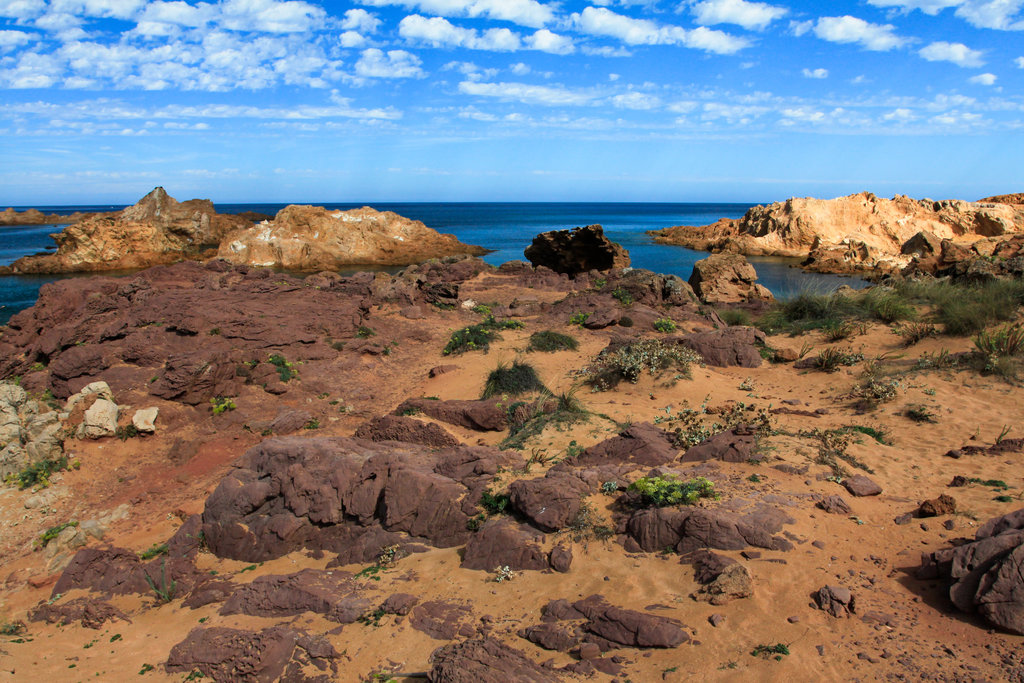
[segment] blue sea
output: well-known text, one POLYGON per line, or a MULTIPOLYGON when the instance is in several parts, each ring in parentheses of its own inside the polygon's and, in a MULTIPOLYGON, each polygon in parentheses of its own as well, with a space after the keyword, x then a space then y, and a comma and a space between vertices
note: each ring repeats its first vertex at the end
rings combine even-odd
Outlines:
MULTIPOLYGON (((496 266, 509 260, 524 259, 523 251, 535 235, 548 230, 565 229, 592 224, 601 224, 610 238, 628 249, 634 267, 672 274, 688 279, 696 261, 706 257, 706 253, 678 247, 655 244, 645 231, 679 225, 706 225, 722 217, 739 218, 754 204, 674 203, 372 203, 373 208, 392 211, 409 218, 419 220, 437 231, 456 235, 463 242, 495 250, 483 258, 496 266)), ((750 256, 761 283, 781 299, 803 291, 827 291, 843 284, 862 288, 866 283, 858 278, 807 273, 794 267, 795 260, 750 256)), ((52 250, 54 244, 49 235, 62 229, 63 225, 0 227, 0 265, 8 265, 21 256, 52 250)), ((5 323, 10 315, 33 304, 43 283, 57 280, 57 276, 0 276, 0 324, 5 323)), ((252 211, 273 215, 285 204, 217 204, 218 211, 225 213, 252 211)), ((124 206, 38 206, 45 213, 68 214, 77 211, 113 211, 124 206)), ((362 204, 319 204, 333 210, 356 208, 362 204)))

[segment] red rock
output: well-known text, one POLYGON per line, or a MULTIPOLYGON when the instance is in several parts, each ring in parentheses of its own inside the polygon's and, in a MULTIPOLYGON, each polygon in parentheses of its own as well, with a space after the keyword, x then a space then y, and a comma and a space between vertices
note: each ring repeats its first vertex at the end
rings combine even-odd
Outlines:
POLYGON ((942 493, 939 497, 925 501, 920 504, 918 512, 921 517, 933 517, 954 514, 957 508, 956 500, 953 497, 942 493))
POLYGON ((852 513, 848 503, 841 496, 835 495, 829 495, 820 500, 816 503, 816 507, 825 511, 831 514, 835 514, 846 515, 852 513))
POLYGON ((479 431, 502 431, 508 427, 506 411, 498 407, 501 398, 486 400, 452 400, 442 401, 416 398, 406 400, 394 410, 394 415, 406 415, 410 413, 421 412, 429 417, 451 424, 479 431))
POLYGON ((508 566, 512 571, 527 570, 541 570, 549 568, 549 561, 539 543, 541 535, 507 517, 489 520, 475 533, 469 539, 466 545, 461 566, 466 569, 473 569, 491 571, 498 567, 508 566))
POLYGON ((817 602, 820 609, 827 612, 833 616, 839 618, 848 616, 855 611, 855 599, 850 590, 844 587, 835 585, 827 585, 818 590, 815 596, 817 602))
POLYGON ((715 330, 690 334, 679 339, 680 343, 698 353, 708 365, 715 367, 736 367, 755 368, 761 366, 762 360, 758 346, 764 344, 765 340, 764 334, 755 328, 739 326, 731 326, 715 330))
POLYGON ((853 495, 859 497, 873 496, 878 495, 882 492, 882 488, 872 480, 865 476, 857 474, 843 480, 843 486, 853 495))
POLYGON ((300 683, 315 683, 324 679, 316 674, 306 675, 305 666, 310 664, 314 670, 338 672, 337 660, 340 656, 324 636, 313 636, 286 626, 275 625, 256 632, 222 627, 194 628, 184 640, 172 648, 165 665, 169 672, 191 673, 196 670, 216 681, 228 683, 255 683, 284 680, 300 683))
POLYGON ((433 683, 507 683, 512 680, 518 683, 555 683, 562 679, 557 674, 544 670, 516 650, 490 637, 475 639, 445 646, 434 651, 431 656, 432 665, 427 679, 433 683))
POLYGON ((549 622, 521 629, 519 636, 545 649, 566 652, 580 644, 581 635, 576 629, 562 624, 549 622))
POLYGON ((552 532, 560 530, 571 524, 579 513, 583 502, 583 497, 593 492, 592 487, 579 478, 566 472, 554 471, 539 479, 513 481, 508 488, 511 506, 542 531, 552 532))
POLYGON ((261 576, 234 591, 218 612, 223 615, 243 614, 252 616, 269 617, 291 616, 311 612, 323 615, 328 620, 340 623, 353 623, 369 608, 369 601, 358 596, 359 588, 348 573, 306 569, 294 574, 261 576))
POLYGON ((629 647, 654 648, 664 648, 675 647, 690 640, 689 635, 676 620, 612 606, 601 595, 593 595, 585 599, 573 603, 573 607, 584 615, 588 620, 584 627, 585 630, 614 644, 629 647))
POLYGON ((680 457, 680 462, 695 462, 713 460, 728 462, 746 462, 763 459, 755 453, 757 445, 756 433, 745 425, 721 432, 690 448, 680 457))
POLYGON ((412 627, 437 640, 453 640, 457 635, 470 636, 475 635, 475 630, 471 625, 473 615, 469 606, 441 601, 428 601, 415 606, 410 613, 409 622, 412 627))
POLYGON ((369 421, 360 426, 354 433, 354 437, 377 441, 397 441, 418 444, 437 449, 457 446, 460 442, 440 426, 432 423, 426 423, 409 417, 397 416, 380 416, 369 421))
POLYGON ((643 422, 634 424, 619 434, 589 448, 570 463, 574 465, 597 465, 609 463, 634 463, 645 466, 663 465, 676 459, 679 450, 673 445, 673 436, 649 423, 643 422))
POLYGON ((100 629, 107 621, 120 620, 131 623, 129 617, 108 602, 99 599, 84 597, 80 597, 63 604, 42 603, 30 612, 29 617, 32 621, 42 621, 63 626, 78 621, 84 628, 100 629))

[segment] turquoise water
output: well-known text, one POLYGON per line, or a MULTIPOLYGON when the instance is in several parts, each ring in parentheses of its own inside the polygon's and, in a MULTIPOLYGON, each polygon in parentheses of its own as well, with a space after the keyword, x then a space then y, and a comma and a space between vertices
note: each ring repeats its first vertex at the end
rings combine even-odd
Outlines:
MULTIPOLYGON (((655 244, 645 231, 678 225, 705 225, 723 217, 739 218, 754 204, 685 203, 373 203, 375 209, 392 211, 409 218, 419 220, 439 232, 455 234, 462 242, 483 246, 494 251, 483 258, 496 266, 509 260, 524 259, 523 250, 539 232, 600 223, 609 237, 629 250, 633 266, 689 278, 693 264, 708 254, 689 249, 655 244)), ((781 299, 804 290, 829 290, 843 284, 858 287, 867 284, 858 278, 807 273, 793 267, 794 260, 751 257, 760 282, 781 299)), ((61 225, 0 228, 0 265, 8 265, 21 256, 41 252, 54 245, 48 234, 61 230, 61 225)), ((33 304, 43 283, 56 280, 57 276, 0 276, 0 323, 5 323, 11 314, 33 304)), ((217 204, 218 210, 224 213, 254 211, 271 215, 283 208, 285 204, 217 204)), ((38 208, 46 213, 68 214, 77 211, 108 211, 123 208, 107 206, 51 206, 38 208)), ((343 210, 362 205, 327 203, 325 208, 343 210)))

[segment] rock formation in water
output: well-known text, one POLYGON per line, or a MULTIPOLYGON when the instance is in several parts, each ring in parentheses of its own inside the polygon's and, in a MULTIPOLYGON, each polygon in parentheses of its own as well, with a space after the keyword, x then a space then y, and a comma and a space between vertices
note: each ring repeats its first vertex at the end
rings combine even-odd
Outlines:
POLYGON ((442 235, 424 225, 389 212, 378 212, 367 207, 343 212, 308 206, 287 206, 271 221, 254 222, 268 217, 252 212, 236 215, 218 213, 210 200, 196 199, 178 203, 159 186, 137 203, 117 213, 92 215, 54 235, 57 252, 21 258, 0 274, 93 272, 134 269, 186 260, 205 260, 218 256, 235 263, 314 271, 352 265, 406 265, 444 256, 488 253, 484 248, 462 244, 452 235, 442 235))
POLYGON ((419 221, 410 220, 392 212, 381 212, 368 207, 346 211, 332 211, 318 206, 289 205, 280 211, 273 220, 235 230, 224 239, 217 252, 220 257, 233 263, 282 267, 297 270, 328 270, 350 265, 405 265, 453 255, 481 255, 488 252, 485 248, 460 243, 453 235, 440 234, 419 221))
POLYGON ((0 226, 64 224, 74 224, 84 219, 109 214, 90 212, 75 212, 67 215, 55 214, 45 214, 37 209, 31 208, 20 212, 11 207, 0 212, 0 226))
POLYGON ((610 240, 604 235, 602 225, 590 225, 569 230, 550 231, 537 235, 523 253, 533 266, 543 266, 560 273, 571 275, 596 270, 602 271, 614 268, 624 268, 630 265, 629 253, 620 245, 610 240))
POLYGON ((89 272, 131 269, 170 263, 189 258, 201 258, 217 246, 227 232, 252 224, 236 216, 218 214, 211 201, 196 199, 179 203, 161 187, 157 187, 134 205, 116 213, 98 215, 69 226, 54 236, 57 246, 56 253, 22 257, 9 268, 12 274, 89 272))
POLYGON ((764 206, 753 206, 741 219, 722 219, 708 226, 679 226, 651 232, 656 242, 712 251, 805 258, 804 268, 821 272, 895 271, 909 265, 912 255, 901 253, 906 242, 920 233, 966 245, 984 238, 998 238, 1024 231, 1024 205, 990 201, 983 202, 915 200, 899 194, 889 201, 866 192, 834 199, 794 198, 764 206))

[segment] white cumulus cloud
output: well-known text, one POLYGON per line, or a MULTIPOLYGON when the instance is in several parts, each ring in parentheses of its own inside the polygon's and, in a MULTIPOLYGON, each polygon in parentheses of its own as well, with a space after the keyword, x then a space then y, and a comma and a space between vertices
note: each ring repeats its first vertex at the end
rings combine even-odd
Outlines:
POLYGON ((572 41, 569 37, 557 34, 545 29, 540 29, 533 34, 524 38, 524 43, 530 48, 536 50, 554 54, 570 54, 575 51, 575 47, 572 41))
POLYGON ((0 52, 7 51, 11 49, 25 45, 36 39, 36 35, 14 30, 0 30, 0 52))
POLYGON ((838 17, 824 17, 819 19, 814 28, 815 35, 824 40, 837 43, 854 43, 873 51, 886 51, 903 46, 908 40, 894 33, 895 27, 890 24, 882 25, 871 23, 856 17, 847 15, 838 17))
POLYGON ((423 43, 436 47, 458 47, 470 49, 490 51, 516 51, 522 47, 520 35, 505 28, 487 29, 481 33, 476 30, 457 26, 440 17, 426 17, 419 15, 411 15, 402 19, 399 24, 399 35, 407 40, 423 43))
POLYGON ((818 68, 814 69, 804 68, 802 71, 803 76, 807 78, 816 79, 826 79, 829 74, 829 70, 822 68, 818 68))
POLYGON ((1024 0, 964 0, 956 10, 956 15, 975 27, 1002 30, 1024 30, 1024 17, 1022 17, 1022 7, 1024 7, 1024 0))
POLYGON ((366 33, 375 33, 381 24, 381 20, 375 15, 362 9, 351 9, 346 11, 340 25, 341 29, 361 32, 366 33))
POLYGON ((888 8, 892 8, 907 12, 914 10, 919 10, 926 14, 934 16, 944 9, 961 5, 965 0, 868 0, 868 4, 878 7, 888 8))
POLYGON ((634 91, 628 92, 613 96, 609 100, 612 106, 620 109, 635 110, 649 110, 657 108, 661 105, 661 100, 656 96, 634 91))
POLYGON ((974 68, 983 66, 982 51, 974 50, 961 43, 952 43, 938 40, 919 50, 918 54, 923 58, 929 61, 947 61, 962 67, 970 67, 974 68))
POLYGON ((421 68, 421 60, 413 54, 403 50, 392 50, 385 52, 376 48, 370 48, 363 51, 360 58, 355 66, 355 71, 358 76, 369 78, 418 78, 425 75, 421 68))
POLYGON ((1018 69, 1019 68, 1024 69, 1024 56, 1022 56, 1015 59, 1014 62, 1018 69))
POLYGON ((490 97, 548 106, 578 106, 587 105, 593 102, 594 96, 585 92, 559 87, 543 86, 514 82, 497 82, 485 83, 466 81, 459 83, 459 91, 465 94, 484 97, 490 97))
POLYGON ((517 24, 537 28, 542 27, 554 21, 555 15, 552 8, 535 0, 360 0, 361 4, 369 6, 383 6, 396 5, 417 9, 422 12, 447 17, 480 17, 506 21, 517 24))
POLYGON ((994 85, 997 79, 995 75, 991 73, 984 73, 972 77, 968 79, 970 83, 979 85, 990 86, 994 85))
POLYGON ((670 25, 660 25, 647 19, 638 19, 615 13, 605 8, 586 7, 582 12, 571 15, 571 20, 578 30, 589 35, 615 38, 629 45, 664 45, 675 44, 720 54, 732 54, 749 46, 749 41, 723 32, 702 27, 692 30, 670 25))
POLYGON ((786 8, 759 2, 749 2, 745 0, 703 0, 692 4, 692 11, 698 24, 711 25, 724 23, 740 25, 748 29, 762 30, 774 21, 784 16, 789 12, 786 8))

